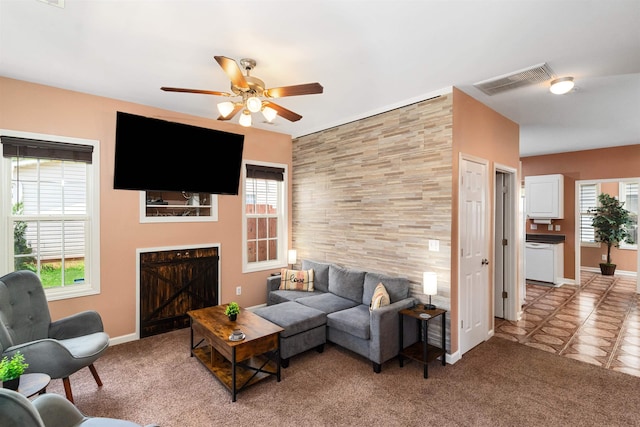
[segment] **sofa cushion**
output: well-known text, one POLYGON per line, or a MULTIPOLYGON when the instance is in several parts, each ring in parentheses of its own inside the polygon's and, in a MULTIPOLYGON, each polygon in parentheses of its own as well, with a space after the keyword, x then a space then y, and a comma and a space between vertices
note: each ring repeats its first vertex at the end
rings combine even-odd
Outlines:
POLYGON ((314 289, 325 292, 329 291, 329 263, 325 263, 309 260, 302 260, 302 270, 307 270, 314 269, 314 289))
POLYGON ((295 302, 317 309, 326 313, 331 313, 353 307, 359 304, 352 300, 338 296, 332 293, 321 293, 323 294, 297 298, 295 302))
POLYGON ((280 334, 281 337, 289 337, 326 324, 326 313, 304 305, 293 302, 287 302, 273 306, 269 306, 257 308, 252 312, 285 329, 280 334))
POLYGON ((313 291, 314 289, 314 270, 289 270, 283 268, 281 271, 281 281, 279 289, 284 290, 313 291))
POLYGON ((267 305, 271 305, 278 304, 289 301, 294 301, 301 297, 305 297, 313 295, 321 295, 325 293, 317 291, 310 292, 306 291, 284 290, 277 290, 269 292, 268 296, 267 305))
POLYGON ((368 306, 371 304, 372 298, 376 287, 379 283, 383 283, 389 295, 390 303, 393 303, 409 297, 409 283, 408 278, 388 276, 376 273, 367 272, 364 279, 364 289, 362 297, 362 303, 368 306))
POLYGON ((327 327, 335 329, 366 340, 370 339, 370 315, 368 307, 360 303, 358 306, 351 308, 328 314, 327 317, 327 327))
POLYGON ((372 299, 370 307, 370 311, 372 311, 386 305, 390 305, 389 295, 386 290, 382 282, 376 286, 372 299))
MULTIPOLYGON (((344 298, 346 298, 358 303, 358 304, 362 303, 364 284, 365 272, 346 268, 331 264, 329 268, 329 292, 344 298)), ((366 304, 368 307, 371 296, 366 304)))

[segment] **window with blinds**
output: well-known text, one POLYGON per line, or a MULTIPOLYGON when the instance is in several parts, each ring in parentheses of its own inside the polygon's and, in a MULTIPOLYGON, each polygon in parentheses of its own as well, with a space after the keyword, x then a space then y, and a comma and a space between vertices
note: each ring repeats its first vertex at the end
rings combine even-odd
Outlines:
POLYGON ((271 165, 246 164, 244 170, 244 261, 243 265, 244 271, 257 271, 281 267, 286 261, 285 259, 288 239, 286 229, 285 168, 271 165))
POLYGON ((619 193, 619 200, 624 203, 624 208, 630 212, 630 217, 634 225, 628 227, 628 230, 634 243, 630 244, 625 241, 620 243, 620 248, 627 249, 638 249, 638 223, 639 207, 638 192, 639 186, 637 181, 625 181, 620 182, 619 193))
POLYGON ((7 257, 1 261, 8 271, 23 270, 33 270, 40 278, 49 300, 94 294, 99 291, 99 270, 97 256, 99 245, 98 203, 99 177, 98 141, 52 136, 32 134, 17 133, 0 135, 2 159, 3 190, 11 195, 10 211, 1 212, 13 229, 13 238, 8 237, 3 243, 7 257))
POLYGON ((599 189, 599 186, 596 182, 591 184, 580 184, 579 189, 580 222, 580 238, 581 244, 585 244, 587 245, 591 244, 596 245, 594 229, 592 226, 593 215, 589 213, 589 210, 595 208, 597 205, 597 197, 599 189))

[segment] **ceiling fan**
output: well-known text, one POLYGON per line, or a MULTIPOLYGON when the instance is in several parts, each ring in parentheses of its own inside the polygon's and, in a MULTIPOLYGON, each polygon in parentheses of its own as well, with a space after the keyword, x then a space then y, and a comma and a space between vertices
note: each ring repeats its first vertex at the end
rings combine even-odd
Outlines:
POLYGON ((251 113, 262 112, 267 122, 272 122, 278 114, 282 117, 293 122, 300 120, 302 116, 275 103, 270 99, 291 96, 314 94, 319 94, 323 92, 323 88, 318 82, 297 85, 272 88, 266 88, 264 83, 261 79, 251 76, 250 73, 256 65, 256 61, 249 58, 240 59, 240 67, 234 59, 222 56, 214 56, 215 59, 231 80, 231 93, 215 91, 167 87, 161 87, 162 91, 192 93, 229 97, 239 96, 240 100, 223 102, 218 104, 218 109, 220 113, 218 120, 228 120, 234 117, 238 112, 243 111, 238 122, 244 126, 251 126, 251 113), (246 74, 242 74, 242 68, 246 74))

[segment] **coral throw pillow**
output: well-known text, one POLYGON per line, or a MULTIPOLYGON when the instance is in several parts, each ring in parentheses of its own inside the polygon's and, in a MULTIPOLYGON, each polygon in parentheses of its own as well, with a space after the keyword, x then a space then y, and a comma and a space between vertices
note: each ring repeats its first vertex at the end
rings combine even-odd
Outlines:
POLYGON ((372 311, 386 305, 390 305, 390 300, 389 295, 383 283, 379 283, 375 288, 370 307, 370 311, 372 311))
POLYGON ((281 269, 281 281, 279 289, 284 290, 314 291, 314 269, 306 270, 295 270, 281 269))

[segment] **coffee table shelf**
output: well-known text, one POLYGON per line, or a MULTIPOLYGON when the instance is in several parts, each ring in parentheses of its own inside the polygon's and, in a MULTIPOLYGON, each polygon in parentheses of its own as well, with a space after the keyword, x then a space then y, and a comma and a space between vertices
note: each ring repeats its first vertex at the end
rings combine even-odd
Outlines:
MULTIPOLYGON (((221 354, 208 345, 194 349, 194 354, 200 361, 229 391, 233 392, 232 363, 224 358, 221 354)), ((237 364, 236 369, 236 384, 240 384, 238 391, 245 387, 256 383, 274 374, 269 372, 257 371, 254 369, 259 369, 263 370, 267 369, 273 372, 277 370, 276 363, 264 356, 256 356, 237 364), (250 365, 253 369, 245 367, 250 365)))

